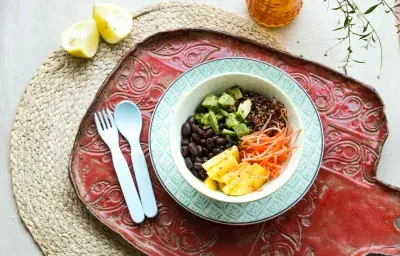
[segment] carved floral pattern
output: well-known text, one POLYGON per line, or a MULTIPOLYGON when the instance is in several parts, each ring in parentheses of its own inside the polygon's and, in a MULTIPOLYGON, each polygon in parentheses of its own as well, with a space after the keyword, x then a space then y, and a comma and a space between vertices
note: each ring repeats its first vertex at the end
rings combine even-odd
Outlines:
POLYGON ((213 54, 221 49, 220 45, 216 43, 208 41, 206 42, 199 41, 197 37, 193 38, 188 35, 183 35, 177 38, 173 36, 164 35, 156 39, 152 40, 147 44, 143 48, 149 51, 150 54, 154 55, 161 60, 166 62, 168 64, 180 69, 185 69, 193 67, 209 59, 213 54))
MULTIPOLYGON (((268 222, 267 228, 262 231, 261 238, 263 242, 263 245, 260 249, 259 254, 268 256, 279 255, 294 255, 299 252, 302 246, 304 246, 303 242, 304 238, 304 228, 311 226, 310 219, 316 208, 315 200, 318 190, 314 184, 307 194, 300 201, 300 202, 289 211, 268 222)), ((313 250, 311 245, 307 245, 308 250, 313 250)))

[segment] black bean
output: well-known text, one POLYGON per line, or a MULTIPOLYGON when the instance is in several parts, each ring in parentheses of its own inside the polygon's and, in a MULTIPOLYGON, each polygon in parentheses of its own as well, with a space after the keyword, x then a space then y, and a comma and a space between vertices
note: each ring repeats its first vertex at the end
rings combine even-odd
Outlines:
POLYGON ((224 149, 227 149, 231 147, 229 144, 225 144, 227 145, 224 145, 224 149))
POLYGON ((195 123, 196 120, 195 120, 194 116, 190 116, 187 120, 187 122, 191 123, 195 123))
POLYGON ((213 130, 210 128, 206 130, 204 137, 207 138, 212 137, 214 134, 213 130))
POLYGON ((209 152, 207 148, 203 146, 202 149, 202 154, 206 156, 210 153, 209 152))
POLYGON ((212 138, 213 142, 217 142, 215 141, 220 137, 216 135, 217 136, 213 136, 212 138))
POLYGON ((219 148, 214 148, 213 152, 216 154, 219 154, 223 152, 223 150, 219 148))
POLYGON ((198 133, 201 138, 204 138, 205 136, 205 131, 203 129, 199 128, 199 132, 198 133))
POLYGON ((206 145, 208 150, 210 150, 214 147, 214 143, 212 139, 210 138, 209 137, 206 141, 206 145))
POLYGON ((208 155, 209 158, 212 158, 214 155, 214 153, 210 152, 208 155))
POLYGON ((196 170, 201 170, 203 168, 201 163, 195 163, 193 168, 196 170))
POLYGON ((192 138, 195 143, 200 143, 200 138, 198 134, 194 133, 192 133, 192 138))
POLYGON ((199 157, 202 153, 202 147, 199 145, 197 145, 198 155, 199 157))
POLYGON ((226 141, 224 138, 219 138, 216 140, 216 144, 220 146, 220 145, 224 145, 226 141))
POLYGON ((203 162, 207 162, 209 159, 206 157, 201 158, 203 159, 203 162))
POLYGON ((199 128, 195 123, 191 123, 190 126, 192 133, 200 134, 199 133, 199 128))
POLYGON ((186 165, 188 169, 192 169, 193 168, 193 164, 192 160, 188 157, 186 157, 185 160, 185 165, 186 165))
POLYGON ((205 139, 201 139, 200 142, 201 145, 205 145, 206 141, 205 139))
POLYGON ((191 128, 189 124, 189 122, 188 124, 187 122, 183 124, 181 129, 182 131, 182 135, 185 136, 189 136, 191 132, 191 128))
POLYGON ((198 170, 195 170, 194 167, 191 171, 193 175, 197 178, 201 180, 203 180, 203 179, 200 175, 198 170))
POLYGON ((195 159, 195 163, 203 163, 203 159, 199 157, 196 157, 195 159))
POLYGON ((187 146, 182 146, 181 149, 181 153, 183 157, 184 157, 188 156, 189 152, 189 151, 187 146))
POLYGON ((181 142, 181 143, 183 146, 187 146, 190 142, 189 139, 185 138, 183 138, 181 142))
POLYGON ((199 154, 197 147, 195 143, 191 142, 190 144, 189 142, 188 148, 190 152, 193 156, 198 156, 199 154))
POLYGON ((199 172, 199 175, 203 180, 207 178, 208 176, 205 170, 203 169, 202 168, 199 172))

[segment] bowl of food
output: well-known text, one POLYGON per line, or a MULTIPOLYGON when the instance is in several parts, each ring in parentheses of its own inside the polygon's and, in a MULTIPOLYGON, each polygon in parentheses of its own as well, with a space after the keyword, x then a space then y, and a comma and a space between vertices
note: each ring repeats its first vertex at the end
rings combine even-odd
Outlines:
POLYGON ((264 198, 276 191, 286 183, 296 170, 301 158, 304 140, 302 120, 291 99, 277 86, 270 81, 255 75, 234 72, 226 73, 211 77, 199 83, 177 104, 171 121, 169 141, 173 160, 180 173, 189 184, 201 193, 215 200, 231 203, 246 203, 264 198))

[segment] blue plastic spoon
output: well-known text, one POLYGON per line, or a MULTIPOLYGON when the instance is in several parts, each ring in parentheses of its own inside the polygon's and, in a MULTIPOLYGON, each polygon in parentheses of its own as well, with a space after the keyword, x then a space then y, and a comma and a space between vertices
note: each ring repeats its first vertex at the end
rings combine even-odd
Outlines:
POLYGON ((114 113, 115 122, 117 127, 120 132, 126 139, 129 143, 131 148, 131 158, 141 200, 144 212, 147 217, 151 218, 157 215, 157 206, 146 162, 145 157, 140 145, 140 135, 142 127, 142 118, 140 110, 135 104, 129 101, 121 101, 116 107, 114 113))

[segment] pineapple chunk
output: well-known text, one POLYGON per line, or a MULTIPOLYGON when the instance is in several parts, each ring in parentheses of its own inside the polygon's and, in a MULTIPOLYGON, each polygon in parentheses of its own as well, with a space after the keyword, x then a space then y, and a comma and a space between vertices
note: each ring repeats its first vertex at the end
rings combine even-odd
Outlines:
POLYGON ((237 146, 233 145, 235 146, 233 146, 230 148, 224 151, 228 154, 233 155, 231 156, 235 157, 236 161, 239 162, 240 162, 239 150, 238 150, 237 146))
POLYGON ((206 187, 212 190, 217 190, 217 182, 209 177, 207 177, 207 178, 204 182, 206 187))
POLYGON ((221 178, 221 182, 226 183, 224 184, 229 184, 239 175, 241 171, 250 167, 252 166, 247 162, 243 162, 239 164, 237 168, 231 171, 226 174, 221 178))
POLYGON ((218 190, 219 188, 222 192, 222 190, 226 185, 226 184, 219 182, 218 183, 218 190))
POLYGON ((257 164, 253 164, 249 170, 247 169, 242 170, 239 177, 237 178, 223 189, 224 192, 229 195, 236 195, 234 196, 244 195, 255 191, 261 187, 268 179, 269 174, 268 170, 257 164))
POLYGON ((236 160, 233 156, 229 155, 224 156, 219 162, 214 165, 207 170, 207 175, 214 180, 219 181, 219 183, 222 176, 223 176, 230 171, 234 169, 238 166, 238 164, 236 160))
POLYGON ((205 170, 208 171, 213 166, 217 164, 224 158, 228 155, 233 156, 236 160, 238 162, 240 161, 239 156, 239 151, 237 147, 235 146, 232 147, 213 157, 202 165, 205 170))
POLYGON ((232 172, 227 174, 227 175, 232 173, 233 174, 222 178, 226 181, 230 180, 229 181, 222 191, 227 194, 230 195, 232 190, 234 190, 238 183, 241 179, 243 175, 251 171, 252 165, 247 162, 242 162, 240 167, 237 168, 236 171, 232 171, 232 172))

